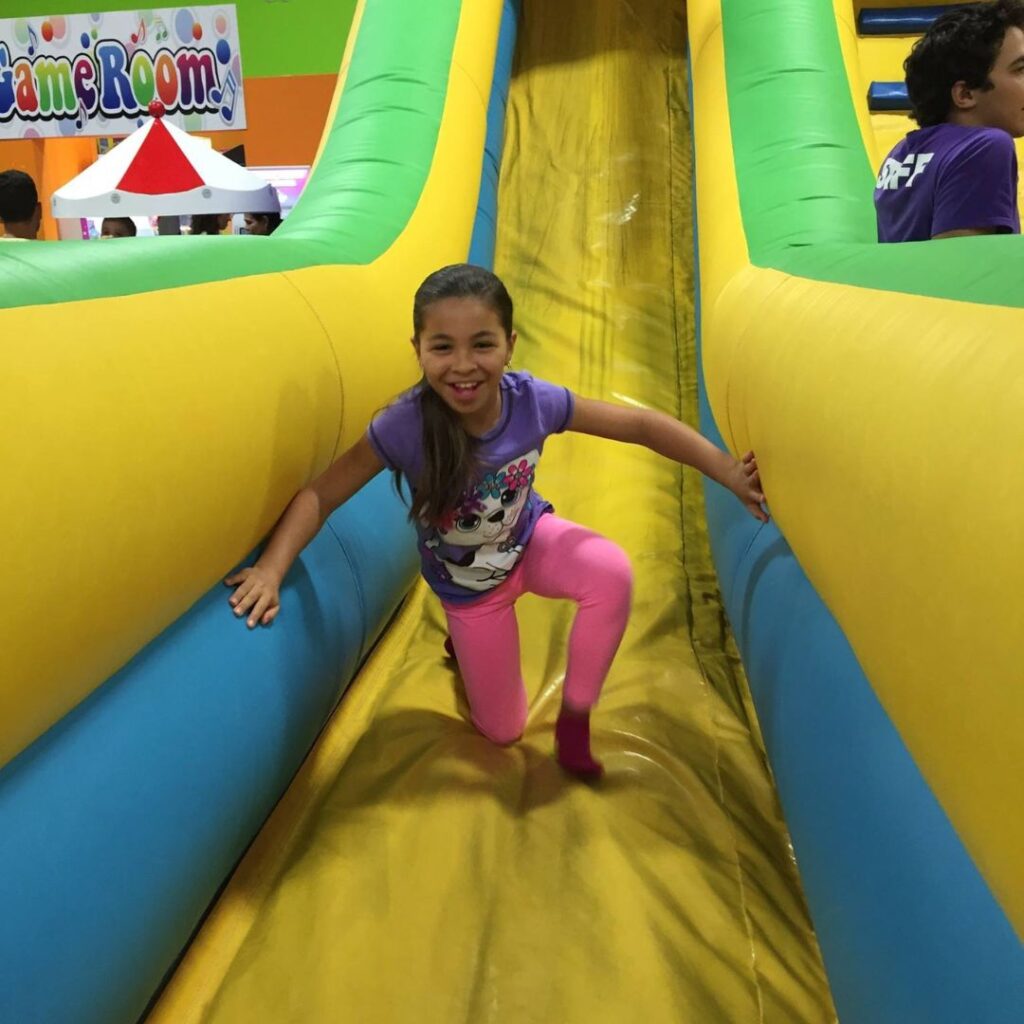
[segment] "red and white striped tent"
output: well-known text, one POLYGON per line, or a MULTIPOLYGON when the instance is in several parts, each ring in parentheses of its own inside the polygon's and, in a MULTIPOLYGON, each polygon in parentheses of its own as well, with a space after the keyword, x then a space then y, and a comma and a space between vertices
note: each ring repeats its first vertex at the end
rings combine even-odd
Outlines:
POLYGON ((193 137, 162 119, 162 111, 156 108, 154 117, 96 162, 53 194, 51 202, 54 217, 174 216, 178 215, 280 212, 277 193, 269 183, 215 151, 207 142, 193 137))

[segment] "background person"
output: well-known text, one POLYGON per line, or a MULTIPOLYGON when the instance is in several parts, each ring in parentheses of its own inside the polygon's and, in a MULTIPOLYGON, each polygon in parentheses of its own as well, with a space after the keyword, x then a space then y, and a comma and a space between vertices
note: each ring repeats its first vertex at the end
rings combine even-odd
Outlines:
POLYGON ((219 235, 226 229, 231 218, 231 214, 203 214, 201 215, 192 215, 190 222, 190 234, 195 235, 219 235))
POLYGON ((256 235, 271 235, 280 226, 282 219, 280 213, 268 213, 244 214, 245 227, 249 234, 256 235))
POLYGON ((102 220, 100 234, 101 239, 122 238, 137 237, 137 228, 133 220, 129 217, 109 217, 102 220))
POLYGON ((11 169, 0 173, 0 219, 3 223, 2 239, 7 240, 37 240, 42 214, 37 191, 34 181, 26 172, 11 169))
POLYGON ((1017 0, 1000 0, 961 7, 939 17, 914 47, 904 66, 913 116, 921 128, 910 132, 889 154, 880 170, 874 194, 879 242, 896 242, 999 233, 1021 233, 1017 201, 1018 163, 1013 139, 1024 135, 1024 5, 1017 0))

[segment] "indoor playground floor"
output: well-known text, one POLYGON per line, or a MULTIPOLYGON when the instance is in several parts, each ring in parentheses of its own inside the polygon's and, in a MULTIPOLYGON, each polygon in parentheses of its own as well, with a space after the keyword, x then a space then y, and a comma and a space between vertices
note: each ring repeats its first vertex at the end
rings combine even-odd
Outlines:
MULTIPOLYGON (((562 514, 607 534, 629 551, 636 574, 633 618, 594 719, 595 747, 608 773, 594 788, 564 776, 551 755, 571 605, 528 597, 519 604, 524 672, 532 700, 527 734, 512 748, 495 748, 469 725, 455 665, 444 657, 442 614, 436 601, 419 583, 356 680, 299 775, 226 888, 149 1018, 150 1024, 690 1024, 828 1024, 835 1014, 738 658, 724 618, 706 536, 700 478, 642 449, 568 434, 548 441, 537 486, 562 514)), ((620 5, 564 0, 526 5, 510 96, 500 192, 496 267, 516 300, 520 339, 514 365, 594 398, 660 409, 696 423, 691 178, 683 4, 649 0, 620 5)))

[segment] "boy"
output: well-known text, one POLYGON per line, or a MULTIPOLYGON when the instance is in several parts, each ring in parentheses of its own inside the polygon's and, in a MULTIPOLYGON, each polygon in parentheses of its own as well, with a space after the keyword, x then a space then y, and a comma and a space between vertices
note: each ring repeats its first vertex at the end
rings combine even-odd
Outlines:
POLYGON ((19 170, 8 170, 0 173, 0 219, 3 223, 2 239, 6 241, 15 240, 33 240, 37 238, 41 220, 41 209, 35 184, 29 175, 19 170))
POLYGON ((882 165, 874 194, 880 243, 1000 233, 1021 233, 1017 202, 1017 161, 1013 138, 1024 136, 1024 5, 1018 0, 996 0, 950 11, 937 19, 914 47, 904 66, 913 116, 920 126, 895 147, 882 165))

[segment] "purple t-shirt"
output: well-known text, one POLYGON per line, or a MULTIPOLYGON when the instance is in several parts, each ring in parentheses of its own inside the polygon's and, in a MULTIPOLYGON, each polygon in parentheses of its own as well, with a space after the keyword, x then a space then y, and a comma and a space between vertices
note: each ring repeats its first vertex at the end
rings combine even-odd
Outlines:
POLYGON ((1017 201, 1018 164, 1013 139, 1001 129, 968 127, 944 123, 910 132, 889 154, 880 171, 874 192, 879 242, 920 241, 956 229, 989 228, 1001 233, 1021 233, 1017 201))
MULTIPOLYGON (((423 576, 441 599, 454 603, 470 601, 499 585, 511 573, 529 540, 539 517, 552 508, 532 487, 544 441, 550 434, 564 432, 572 417, 575 399, 568 389, 534 378, 526 372, 505 372, 500 383, 502 407, 498 424, 478 441, 477 455, 482 472, 476 484, 461 497, 451 518, 437 527, 416 522, 423 576)), ((367 432, 368 440, 385 465, 415 482, 423 467, 423 432, 420 396, 423 385, 419 385, 395 400, 372 420, 367 432)))

